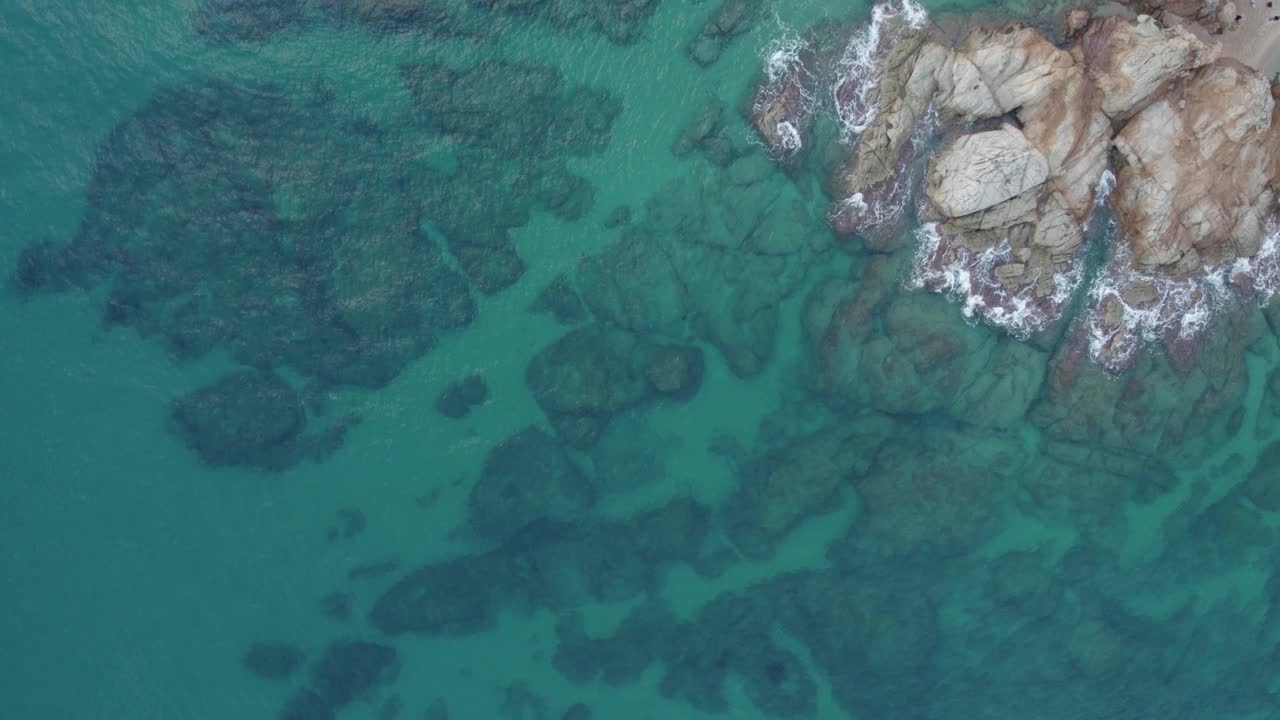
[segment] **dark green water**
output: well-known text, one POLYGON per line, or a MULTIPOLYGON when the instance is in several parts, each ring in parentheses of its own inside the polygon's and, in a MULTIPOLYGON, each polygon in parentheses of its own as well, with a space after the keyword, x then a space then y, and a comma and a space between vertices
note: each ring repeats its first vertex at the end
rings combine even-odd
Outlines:
POLYGON ((1174 368, 1156 346, 1118 378, 1072 360, 1070 330, 1032 345, 965 321, 956 305, 904 283, 911 243, 887 254, 829 231, 823 180, 845 151, 828 113, 819 112, 813 144, 785 174, 764 153, 742 113, 777 42, 815 31, 834 52, 871 17, 867 3, 591 2, 196 0, 124 5, 16 0, 0 8, 0 52, 7 64, 0 120, 0 262, 9 278, 1 303, 0 436, 2 718, 794 718, 1280 718, 1280 589, 1274 571, 1280 540, 1280 311, 1243 305, 1222 311, 1190 368, 1174 368), (449 418, 436 404, 450 384, 478 373, 484 393, 455 392, 449 418))

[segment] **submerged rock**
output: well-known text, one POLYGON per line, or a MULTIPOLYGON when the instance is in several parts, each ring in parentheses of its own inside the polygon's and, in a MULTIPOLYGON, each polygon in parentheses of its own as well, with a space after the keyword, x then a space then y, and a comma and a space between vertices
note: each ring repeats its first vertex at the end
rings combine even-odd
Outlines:
POLYGON ((305 652, 298 647, 281 643, 254 643, 245 654, 243 661, 245 667, 259 677, 275 680, 289 677, 302 663, 305 658, 305 652))
POLYGON ((585 448, 594 444, 614 413, 643 402, 649 397, 650 390, 639 369, 632 364, 638 342, 635 335, 592 325, 568 333, 538 353, 531 361, 525 372, 525 383, 557 432, 571 446, 585 448))
POLYGON ((394 648, 378 643, 363 641, 340 641, 330 645, 311 670, 311 687, 327 704, 335 708, 341 708, 363 697, 376 687, 393 682, 399 672, 400 662, 394 648))
POLYGON ((376 602, 368 618, 373 625, 385 633, 410 632, 437 635, 469 634, 489 628, 500 610, 567 609, 589 602, 620 602, 655 591, 661 572, 675 562, 690 562, 701 552, 710 524, 708 509, 690 500, 680 498, 624 521, 561 523, 543 520, 525 526, 488 553, 453 558, 423 566, 394 584, 376 602))
POLYGON ((279 471, 292 463, 299 452, 298 441, 305 427, 306 419, 301 400, 291 386, 274 374, 253 370, 244 370, 225 377, 216 383, 183 396, 173 403, 173 416, 184 441, 208 464, 215 467, 239 465, 279 471))
POLYGON ((829 247, 829 235, 782 175, 771 173, 762 175, 741 156, 728 163, 727 177, 717 175, 710 182, 693 173, 666 185, 646 202, 644 219, 630 227, 600 253, 586 258, 578 266, 578 287, 595 317, 635 333, 687 340, 702 339, 716 347, 734 373, 744 377, 759 373, 773 354, 779 322, 779 304, 801 287, 808 271, 829 247))
POLYGON ((557 275, 536 297, 528 310, 537 313, 549 313, 562 325, 571 325, 579 323, 589 318, 586 309, 567 275, 557 275))
POLYGON ((559 435, 574 448, 584 449, 593 446, 607 427, 613 415, 663 396, 685 401, 696 393, 700 385, 704 368, 703 352, 695 347, 645 342, 642 336, 619 330, 590 325, 567 333, 534 356, 525 372, 525 383, 559 435))
POLYGON ((1055 353, 1042 396, 1029 415, 1031 421, 1053 438, 1097 447, 1158 457, 1167 462, 1192 463, 1209 455, 1230 437, 1231 416, 1242 401, 1249 381, 1244 350, 1265 331, 1265 322, 1256 308, 1238 308, 1220 317, 1220 322, 1198 340, 1193 361, 1179 369, 1167 354, 1136 355, 1131 366, 1118 376, 1088 362, 1088 339, 1081 330, 1066 339, 1055 353))
POLYGON ((747 464, 740 474, 739 486, 723 508, 722 515, 734 545, 747 557, 761 559, 769 557, 777 543, 784 535, 812 516, 838 509, 840 490, 870 470, 879 448, 893 432, 894 424, 887 416, 865 415, 800 438, 785 447, 747 464))
POLYGON ((417 33, 434 38, 490 39, 514 19, 538 18, 557 29, 568 32, 597 32, 618 46, 630 44, 641 36, 657 4, 655 0, 565 0, 557 3, 513 1, 481 3, 445 0, 215 0, 207 0, 196 12, 194 21, 197 32, 217 42, 265 42, 285 30, 306 28, 320 21, 341 25, 354 24, 371 33, 417 33))
POLYGON ((909 441, 891 439, 877 453, 874 466, 855 485, 863 507, 863 520, 855 532, 865 536, 878 550, 893 556, 920 556, 932 559, 952 557, 970 552, 997 530, 1011 508, 1012 482, 1023 461, 1018 447, 1000 435, 925 426, 909 441))
POLYGON ((480 478, 468 497, 468 516, 471 527, 480 535, 492 537, 505 537, 540 519, 563 521, 577 521, 595 501, 596 493, 592 483, 571 460, 555 439, 539 428, 529 426, 494 446, 487 455, 480 478))
MULTIPOLYGON (((608 142, 621 105, 610 93, 566 83, 552 66, 491 61, 464 67, 427 63, 406 64, 399 73, 415 109, 405 126, 386 127, 349 112, 323 77, 301 88, 251 80, 212 80, 163 88, 112 130, 99 149, 86 196, 87 208, 70 244, 39 242, 22 251, 14 277, 23 293, 86 287, 96 280, 106 281, 104 322, 162 340, 176 358, 188 361, 220 348, 248 367, 295 371, 321 390, 345 384, 377 389, 390 383, 408 363, 432 349, 440 336, 471 324, 478 310, 472 292, 497 293, 519 279, 525 268, 509 237, 539 207, 567 222, 585 216, 595 197, 589 182, 568 170, 565 158, 599 153, 608 142), (448 248, 462 275, 440 248, 448 248)), ((215 436, 219 422, 183 405, 177 414, 190 439, 201 434, 199 449, 212 464, 288 465, 288 461, 266 456, 268 444, 287 445, 301 432, 299 417, 263 407, 281 425, 261 428, 259 440, 215 436)), ((209 6, 225 20, 244 19, 243 30, 294 9, 246 0, 209 6)), ((373 5, 336 3, 357 15, 373 5)), ((415 12, 431 6, 409 0, 400 9, 415 12)), ((340 427, 326 439, 331 450, 341 439, 340 427)), ((323 14, 335 4, 323 3, 307 9, 323 14)), ((628 13, 641 11, 642 4, 625 4, 628 13)))
POLYGON ((660 345, 647 349, 642 367, 642 372, 653 390, 662 395, 681 400, 687 400, 696 394, 701 384, 705 367, 704 355, 701 349, 694 346, 660 345))
POLYGON ((842 708, 850 712, 877 712, 886 717, 919 703, 927 687, 926 666, 938 643, 936 611, 925 597, 904 587, 891 588, 842 571, 791 572, 737 591, 724 592, 700 608, 689 620, 681 620, 663 606, 640 605, 606 637, 589 637, 575 622, 563 622, 557 629, 559 641, 554 663, 561 672, 578 682, 589 682, 599 676, 610 686, 636 681, 650 664, 661 665, 661 694, 704 712, 725 712, 728 707, 725 686, 731 674, 763 715, 789 717, 816 714, 819 688, 810 667, 824 674, 842 708), (789 649, 776 642, 778 628, 807 647, 811 658, 803 662, 789 649))
POLYGON ((818 387, 824 390, 833 404, 867 405, 889 414, 944 412, 957 422, 997 428, 1011 427, 1020 421, 1038 397, 1049 357, 1024 343, 997 334, 989 328, 961 323, 947 313, 944 298, 911 292, 899 281, 904 256, 894 259, 874 255, 860 268, 855 266, 849 283, 818 286, 810 300, 806 324, 818 387))
POLYGON ((437 398, 436 407, 441 414, 452 419, 459 419, 466 416, 473 408, 486 402, 488 398, 488 386, 482 374, 474 373, 460 380, 450 382, 437 398))
POLYGON ((721 4, 715 9, 707 19, 699 33, 688 45, 687 50, 690 57, 700 65, 708 66, 716 62, 726 47, 737 37, 752 29, 758 21, 762 10, 763 0, 722 0, 721 4))
POLYGON ((310 690, 304 690, 293 695, 286 703, 279 716, 280 720, 332 720, 337 717, 336 709, 319 694, 310 690))

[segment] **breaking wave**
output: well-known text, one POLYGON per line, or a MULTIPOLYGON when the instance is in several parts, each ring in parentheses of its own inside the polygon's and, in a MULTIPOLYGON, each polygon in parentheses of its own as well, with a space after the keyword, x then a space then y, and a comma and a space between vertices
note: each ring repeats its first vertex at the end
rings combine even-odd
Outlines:
POLYGON ((1001 329, 1019 339, 1026 339, 1061 318, 1063 310, 1084 279, 1084 263, 1079 257, 1074 261, 1070 270, 1055 275, 1053 292, 1047 297, 1035 297, 1036 281, 1013 293, 1000 282, 995 272, 997 267, 1015 261, 1007 241, 977 253, 962 246, 950 244, 944 249, 936 223, 928 223, 915 230, 918 247, 907 283, 911 289, 925 288, 939 293, 961 307, 964 317, 972 321, 981 321, 1001 329))
POLYGON ((802 55, 810 49, 808 42, 778 18, 775 13, 775 21, 780 33, 766 45, 761 54, 766 78, 755 98, 751 111, 753 116, 761 114, 765 109, 788 93, 794 93, 798 103, 790 119, 779 121, 776 125, 777 140, 776 147, 768 148, 771 154, 779 150, 789 155, 803 148, 802 128, 816 107, 816 99, 811 88, 814 84, 811 72, 805 65, 802 55))
MULTIPOLYGON (((1171 277, 1141 272, 1134 267, 1128 243, 1112 241, 1117 250, 1089 289, 1089 309, 1085 319, 1089 332, 1089 355, 1094 362, 1111 369, 1120 369, 1127 365, 1142 346, 1164 341, 1191 341, 1197 338, 1228 303, 1248 296, 1264 307, 1280 290, 1280 232, 1274 220, 1268 220, 1258 253, 1189 277, 1171 277)), ((1119 232, 1112 223, 1111 233, 1119 232)))
POLYGON ((928 13, 923 7, 911 0, 893 0, 874 5, 870 22, 864 30, 854 34, 836 65, 836 81, 833 87, 834 108, 845 139, 851 139, 865 130, 875 120, 879 98, 880 76, 879 68, 893 41, 905 29, 923 27, 928 21, 928 13))

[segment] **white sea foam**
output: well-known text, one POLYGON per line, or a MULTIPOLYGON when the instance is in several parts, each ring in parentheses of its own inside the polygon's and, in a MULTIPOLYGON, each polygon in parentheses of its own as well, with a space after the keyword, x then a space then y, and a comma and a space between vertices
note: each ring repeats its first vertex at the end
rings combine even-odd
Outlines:
MULTIPOLYGON (((913 188, 917 180, 910 166, 900 168, 888 182, 892 183, 886 192, 878 192, 870 199, 860 192, 844 199, 841 207, 835 208, 833 212, 852 211, 857 219, 856 226, 864 228, 875 227, 894 222, 901 216, 913 194, 913 188)), ((913 130, 911 141, 917 153, 929 143, 939 124, 937 113, 932 105, 913 130)))
POLYGON ((959 245, 948 249, 954 256, 953 261, 935 264, 934 260, 942 242, 936 223, 928 223, 915 230, 918 247, 907 283, 910 288, 931 288, 960 306, 964 317, 973 321, 981 321, 1004 330, 1012 336, 1025 339, 1061 317, 1060 311, 1081 284, 1084 274, 1082 262, 1077 258, 1069 271, 1054 276, 1054 291, 1049 299, 1053 310, 1045 311, 1046 303, 1034 296, 1035 279, 1017 292, 1010 292, 996 277, 994 268, 1013 261, 1011 248, 1007 240, 976 254, 959 245))
MULTIPOLYGON (((1251 285, 1253 299, 1264 307, 1280 289, 1280 231, 1273 221, 1268 221, 1258 254, 1187 277, 1176 278, 1142 272, 1134 267, 1128 243, 1123 237, 1113 237, 1112 242, 1116 249, 1111 259, 1089 289, 1090 308, 1086 319, 1090 332, 1090 358, 1104 365, 1120 365, 1142 346, 1158 343, 1174 332, 1177 339, 1190 340, 1199 336, 1228 303, 1241 299, 1237 283, 1251 285), (1134 305, 1125 301, 1121 291, 1134 284, 1145 284, 1154 289, 1155 299, 1134 305), (1109 301, 1120 307, 1119 327, 1111 328, 1104 321, 1104 303, 1109 301)), ((1112 236, 1118 232, 1113 222, 1110 229, 1112 236)))
POLYGON ((769 42, 762 54, 768 84, 772 85, 784 79, 791 70, 792 66, 799 62, 801 52, 806 48, 806 44, 800 35, 775 16, 780 34, 769 42))
POLYGON ((801 136, 799 132, 791 122, 782 121, 776 127, 782 149, 788 152, 793 152, 802 148, 803 144, 801 136))
MULTIPOLYGON (((786 92, 789 84, 794 80, 801 99, 802 107, 796 119, 801 122, 814 111, 815 99, 812 88, 814 78, 803 64, 801 54, 809 48, 806 40, 774 15, 779 33, 762 51, 761 56, 767 80, 756 97, 752 109, 753 114, 759 114, 782 93, 786 92)), ((784 120, 776 126, 781 149, 788 154, 801 149, 803 145, 801 132, 796 123, 784 120)))
POLYGON ((1095 207, 1103 207, 1106 203, 1115 186, 1116 181, 1116 177, 1110 168, 1106 168, 1100 177, 1095 192, 1095 207))
POLYGON ((833 87, 834 108, 845 138, 850 139, 864 131, 875 119, 879 100, 880 66, 883 60, 883 51, 887 44, 906 28, 921 28, 928 22, 928 15, 924 8, 912 0, 890 0, 874 5, 871 21, 866 28, 854 34, 836 66, 836 81, 833 87), (855 90, 851 101, 841 102, 838 96, 841 88, 848 81, 855 90))

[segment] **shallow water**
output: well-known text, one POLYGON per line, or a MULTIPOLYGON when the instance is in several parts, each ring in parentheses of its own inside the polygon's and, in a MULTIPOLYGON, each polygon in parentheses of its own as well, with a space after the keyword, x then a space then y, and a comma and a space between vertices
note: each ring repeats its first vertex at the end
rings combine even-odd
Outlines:
POLYGON ((121 11, 86 2, 15 2, 0 9, 0 52, 10 63, 0 124, 0 263, 13 278, 3 294, 0 461, 6 663, 0 715, 18 718, 575 718, 1276 718, 1280 596, 1273 563, 1280 540, 1280 310, 1242 304, 1218 316, 1191 369, 1175 369, 1155 345, 1119 378, 1070 356, 1071 327, 1027 343, 965 318, 960 307, 908 284, 914 228, 888 253, 830 233, 823 183, 830 160, 846 152, 830 110, 819 107, 815 143, 786 174, 767 158, 742 113, 778 40, 822 28, 833 53, 872 16, 869 3, 743 3, 748 19, 705 68, 687 50, 718 3, 384 3, 417 12, 360 14, 377 3, 174 0, 121 11), (254 643, 288 646, 304 658, 283 678, 265 678, 245 658, 254 643), (477 372, 488 391, 456 420, 436 409, 443 390, 477 372), (370 651, 326 673, 326 649, 350 640, 393 648, 394 662, 370 651), (569 283, 557 314, 529 310, 560 275, 569 283), (231 36, 208 32, 207 18, 247 18, 231 36))

